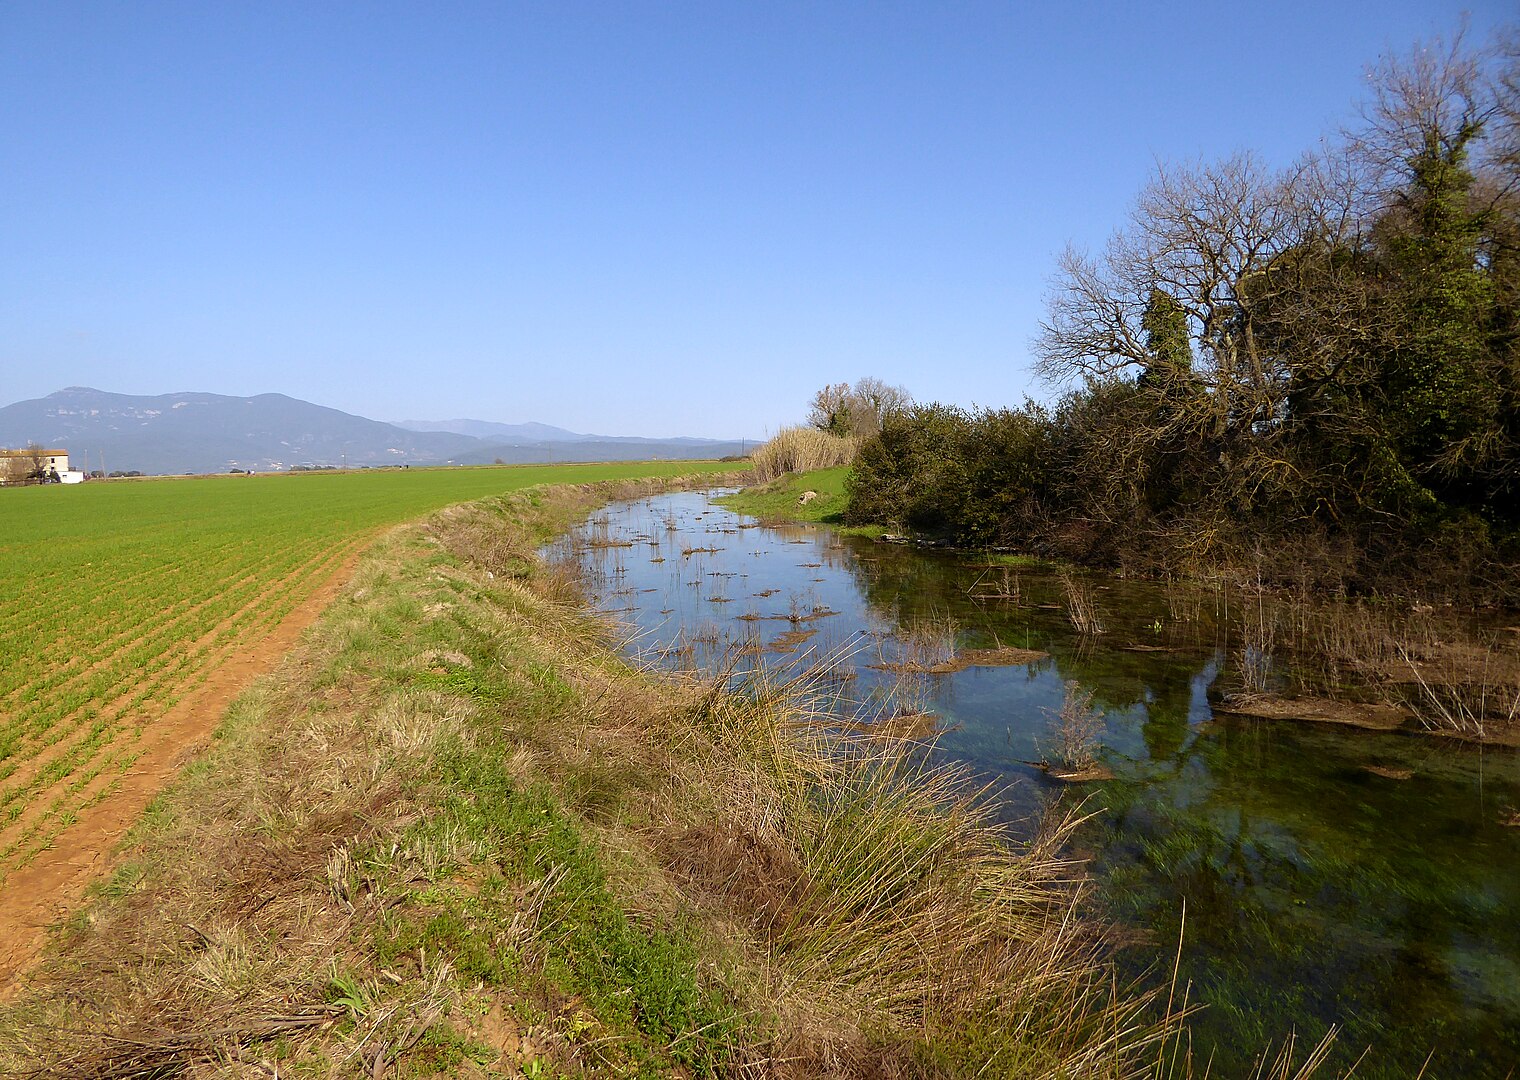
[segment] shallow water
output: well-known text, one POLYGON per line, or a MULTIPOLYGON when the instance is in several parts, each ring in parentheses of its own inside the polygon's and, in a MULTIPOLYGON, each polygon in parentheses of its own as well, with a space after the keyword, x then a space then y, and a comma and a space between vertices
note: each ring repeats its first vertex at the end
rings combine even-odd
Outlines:
POLYGON ((1016 829, 1056 797, 1088 797, 1095 816, 1077 838, 1098 882, 1098 901, 1134 940, 1120 960, 1132 974, 1168 975, 1185 914, 1180 985, 1206 1007, 1193 1024, 1195 1059, 1215 1057, 1214 1076, 1241 1075, 1259 1050, 1293 1031, 1312 1045, 1332 1022, 1342 1028, 1336 1063, 1345 1066, 1370 1045, 1358 1077, 1412 1077, 1432 1051, 1429 1077, 1502 1077, 1520 1066, 1520 830, 1499 824, 1506 811, 1520 805, 1520 754, 1413 736, 1215 713, 1209 694, 1236 679, 1221 634, 1221 598, 1094 576, 1086 578, 1107 631, 1098 638, 1075 635, 1066 617, 1061 585, 1047 569, 990 569, 964 557, 847 538, 819 526, 761 527, 691 492, 610 507, 567 540, 561 552, 583 562, 601 604, 629 626, 630 650, 668 665, 714 669, 763 663, 786 674, 832 654, 846 656, 838 707, 867 714, 924 708, 939 718, 938 751, 1003 789, 1003 813, 1016 829), (1070 680, 1089 692, 1103 716, 1097 757, 1114 779, 1066 786, 1029 763, 1052 756, 1058 744, 1052 725, 1070 680), (942 659, 954 649, 1008 647, 1044 650, 1048 657, 1028 663, 905 677, 881 667, 942 659))

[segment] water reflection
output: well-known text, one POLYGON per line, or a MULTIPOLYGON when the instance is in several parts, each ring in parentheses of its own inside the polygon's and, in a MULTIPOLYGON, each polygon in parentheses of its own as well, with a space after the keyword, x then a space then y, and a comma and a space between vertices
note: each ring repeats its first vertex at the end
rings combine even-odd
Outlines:
POLYGON ((1412 1076, 1435 1047, 1431 1076, 1502 1077, 1520 1060, 1520 830, 1500 825, 1504 809, 1520 805, 1518 756, 1394 734, 1214 714, 1209 694, 1236 677, 1221 639, 1229 597, 1092 577, 1086 580, 1108 631, 1101 639, 1076 635, 1066 617, 1062 582, 1039 568, 990 568, 965 558, 851 539, 814 527, 761 528, 689 493, 612 507, 564 544, 596 583, 598 600, 630 625, 631 649, 662 662, 710 669, 767 667, 793 674, 827 656, 847 657, 836 690, 844 710, 926 707, 940 718, 938 753, 960 760, 1005 792, 1006 819, 1025 822, 1053 797, 1088 797, 1098 813, 1079 839, 1099 882, 1099 903, 1148 944, 1126 950, 1121 963, 1136 974, 1170 959, 1187 909, 1181 976, 1208 1007, 1195 1026, 1195 1050, 1215 1054, 1216 1075, 1239 1075, 1256 1049, 1294 1029, 1312 1042, 1332 1022, 1344 1026, 1342 1065, 1373 1045, 1359 1076, 1412 1076), (1115 779, 1063 788, 1034 764, 1047 756, 1068 679, 1087 689, 1104 716, 1099 757, 1115 779), (1035 650, 1045 655, 1022 663, 903 675, 903 665, 932 669, 945 650, 1035 650))

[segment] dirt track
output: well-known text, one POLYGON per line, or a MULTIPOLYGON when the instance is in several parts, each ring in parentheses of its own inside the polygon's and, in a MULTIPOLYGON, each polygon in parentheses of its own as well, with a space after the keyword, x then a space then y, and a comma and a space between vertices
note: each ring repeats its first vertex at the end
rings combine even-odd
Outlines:
POLYGON ((110 778, 118 782, 24 867, 10 871, 0 886, 0 999, 9 995, 20 986, 20 977, 39 955, 45 943, 47 929, 76 909, 90 883, 112 869, 118 843, 152 800, 189 760, 203 750, 230 703, 257 677, 268 672, 327 607, 353 573, 361 552, 356 549, 343 559, 337 569, 271 631, 256 640, 241 642, 207 672, 198 672, 191 678, 205 680, 144 728, 133 749, 138 756, 129 769, 110 778))

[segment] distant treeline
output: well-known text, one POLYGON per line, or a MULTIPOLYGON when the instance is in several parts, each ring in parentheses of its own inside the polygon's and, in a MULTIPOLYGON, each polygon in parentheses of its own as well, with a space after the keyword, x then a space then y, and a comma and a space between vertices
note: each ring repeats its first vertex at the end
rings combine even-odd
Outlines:
POLYGON ((1071 389, 1052 406, 972 411, 934 404, 892 410, 856 459, 848 519, 896 522, 966 544, 1005 545, 1088 562, 1166 573, 1235 566, 1278 582, 1401 591, 1488 587, 1515 599, 1520 497, 1520 36, 1512 32, 1481 51, 1439 43, 1375 68, 1359 124, 1327 148, 1275 173, 1247 153, 1211 165, 1160 168, 1140 195, 1128 225, 1096 256, 1069 249, 1062 258, 1036 349, 1043 376, 1071 389))

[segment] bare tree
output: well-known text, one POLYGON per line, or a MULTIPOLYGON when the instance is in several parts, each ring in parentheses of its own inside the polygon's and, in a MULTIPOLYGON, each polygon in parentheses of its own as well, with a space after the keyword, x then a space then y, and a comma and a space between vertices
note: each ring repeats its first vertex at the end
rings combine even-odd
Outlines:
POLYGON ((1497 36, 1493 49, 1492 108, 1489 122, 1487 151, 1482 162, 1483 168, 1502 184, 1504 190, 1511 193, 1520 187, 1520 28, 1511 28, 1497 36))
POLYGON ((1360 108, 1361 125, 1342 132, 1350 155, 1362 168, 1364 192, 1385 207, 1408 188, 1413 162, 1431 154, 1449 162, 1463 158, 1494 112, 1494 85, 1481 54, 1465 47, 1465 26, 1448 41, 1439 37, 1415 47, 1408 55, 1384 57, 1367 72, 1368 94, 1360 108))
MULTIPOLYGON (((853 390, 853 396, 860 406, 862 414, 874 433, 888 417, 907 409, 912 403, 912 397, 904 387, 890 384, 873 377, 864 377, 856 381, 853 390)), ((867 432, 856 431, 862 434, 867 432)))
POLYGON ((838 435, 868 436, 877 433, 887 417, 908 407, 913 401, 906 389, 873 377, 862 377, 852 386, 845 383, 829 384, 818 391, 810 404, 808 425, 838 435))
POLYGON ((1476 171, 1475 196, 1486 211, 1488 225, 1484 253, 1499 293, 1500 303, 1509 311, 1520 309, 1520 27, 1499 36, 1494 49, 1493 108, 1476 171))
POLYGON ((1520 291, 1520 170, 1516 170, 1520 40, 1513 34, 1484 55, 1468 52, 1459 35, 1373 68, 1361 125, 1340 143, 1276 172, 1248 153, 1200 166, 1160 166, 1138 198, 1128 223, 1097 256, 1069 249, 1061 259, 1035 349, 1040 372, 1052 382, 1083 382, 1099 412, 1071 413, 1084 428, 1084 462, 1108 468, 1112 513, 1120 513, 1187 439, 1206 441, 1217 464, 1218 505, 1249 506, 1265 488, 1299 494, 1336 490, 1351 503, 1370 499, 1392 514, 1432 483, 1470 501, 1494 498, 1461 490, 1461 485, 1505 483, 1499 463, 1515 456, 1502 415, 1506 382, 1486 336, 1520 291), (1290 426, 1300 438, 1296 455, 1283 444, 1290 426))
POLYGON ((1113 237, 1099 258, 1069 249, 1063 254, 1035 350, 1041 375, 1054 382, 1140 376, 1163 359, 1156 350, 1154 319, 1159 296, 1178 314, 1187 332, 1187 348, 1173 347, 1165 361, 1173 368, 1190 364, 1192 380, 1198 391, 1182 410, 1173 409, 1173 423, 1212 428, 1216 435, 1248 431, 1279 417, 1291 375, 1261 324, 1264 312, 1281 310, 1281 298, 1320 256, 1341 244, 1355 228, 1350 186, 1328 160, 1310 158, 1290 169, 1272 174, 1251 154, 1239 154, 1209 166, 1159 168, 1136 202, 1128 228, 1113 237))
POLYGON ((46 448, 35 442, 30 442, 24 450, 28 477, 39 479, 43 477, 48 466, 49 457, 46 448))
POLYGON ((848 383, 828 384, 815 394, 810 405, 807 421, 810 427, 835 434, 843 434, 848 428, 848 405, 850 390, 848 383))

